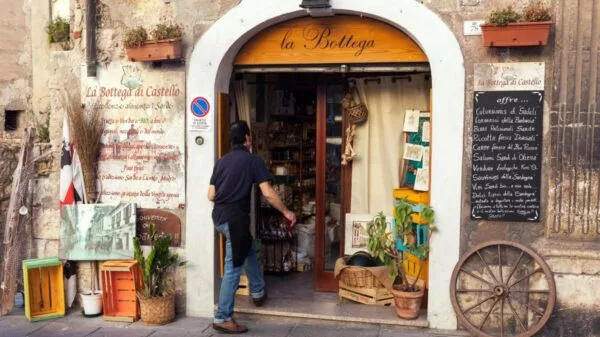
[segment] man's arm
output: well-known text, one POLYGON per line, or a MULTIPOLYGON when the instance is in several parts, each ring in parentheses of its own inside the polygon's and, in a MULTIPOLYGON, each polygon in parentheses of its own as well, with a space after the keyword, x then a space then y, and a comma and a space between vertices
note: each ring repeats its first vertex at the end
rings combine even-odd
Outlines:
POLYGON ((288 209, 283 203, 271 185, 268 181, 265 181, 261 183, 260 182, 259 187, 262 193, 266 199, 271 205, 282 213, 286 219, 287 219, 291 222, 290 227, 295 226, 296 222, 296 218, 295 214, 288 209))
POLYGON ((213 186, 212 183, 209 187, 208 192, 208 197, 209 201, 214 201, 216 193, 216 189, 214 184, 213 186))

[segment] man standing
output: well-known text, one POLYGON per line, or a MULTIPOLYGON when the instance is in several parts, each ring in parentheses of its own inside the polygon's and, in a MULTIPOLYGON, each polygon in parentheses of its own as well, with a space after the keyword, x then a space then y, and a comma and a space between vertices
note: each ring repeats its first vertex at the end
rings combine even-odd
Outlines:
POLYGON ((250 201, 252 185, 258 184, 263 195, 272 206, 281 212, 292 228, 296 222, 296 216, 282 202, 270 184, 271 175, 261 158, 250 153, 252 145, 252 139, 248 125, 244 120, 232 124, 230 131, 231 151, 220 159, 215 166, 210 182, 208 198, 215 203, 212 215, 216 230, 226 236, 226 253, 224 270, 219 297, 218 308, 213 321, 213 328, 218 331, 226 333, 243 333, 248 331, 247 327, 237 324, 233 318, 233 313, 235 294, 239 285, 240 277, 243 267, 249 280, 250 291, 255 306, 262 306, 266 299, 267 295, 256 251, 250 231, 250 201))

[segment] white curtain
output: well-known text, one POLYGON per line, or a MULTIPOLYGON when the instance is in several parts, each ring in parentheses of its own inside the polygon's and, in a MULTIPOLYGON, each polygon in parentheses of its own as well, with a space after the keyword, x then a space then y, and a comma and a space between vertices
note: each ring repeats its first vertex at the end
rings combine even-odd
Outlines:
POLYGON ((365 79, 356 79, 356 85, 362 100, 366 105, 369 111, 368 122, 358 127, 354 141, 354 149, 357 155, 352 162, 352 182, 351 213, 358 214, 375 214, 381 211, 388 215, 392 214, 393 197, 392 192, 393 188, 399 187, 399 180, 402 163, 404 136, 403 129, 405 113, 408 109, 424 111, 428 109, 429 95, 429 84, 425 79, 425 75, 412 75, 399 77, 386 76, 382 77, 365 79))
POLYGON ((234 84, 235 96, 235 101, 238 114, 238 118, 247 122, 250 128, 252 124, 251 95, 251 90, 250 86, 246 80, 242 79, 240 80, 235 80, 234 84))

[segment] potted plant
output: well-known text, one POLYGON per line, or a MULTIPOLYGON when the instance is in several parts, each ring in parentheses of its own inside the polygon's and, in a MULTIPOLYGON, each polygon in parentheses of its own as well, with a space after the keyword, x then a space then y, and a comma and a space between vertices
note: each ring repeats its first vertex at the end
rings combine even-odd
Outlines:
POLYGON ((483 34, 483 42, 485 47, 508 47, 531 46, 542 46, 547 44, 549 33, 551 26, 551 16, 549 8, 540 1, 528 5, 524 10, 522 15, 509 6, 505 8, 492 11, 488 17, 487 22, 481 26, 483 34))
POLYGON ((151 38, 144 27, 137 27, 126 32, 124 40, 124 43, 128 59, 132 61, 160 61, 164 60, 177 59, 181 58, 181 40, 183 35, 181 27, 177 24, 168 24, 162 23, 155 26, 150 34, 151 38))
POLYGON ((61 17, 57 17, 46 25, 45 30, 48 36, 48 41, 51 43, 59 43, 63 50, 67 50, 70 49, 70 23, 65 19, 61 17))
POLYGON ((168 272, 176 265, 182 266, 186 261, 180 261, 179 254, 170 252, 171 236, 159 236, 156 232, 155 224, 151 224, 149 231, 150 243, 151 249, 145 258, 141 246, 140 239, 134 236, 134 251, 135 257, 142 269, 142 273, 143 289, 137 295, 140 302, 141 319, 145 324, 162 325, 171 322, 175 316, 175 294, 168 276, 168 272))
POLYGON ((434 220, 434 212, 430 207, 424 206, 419 211, 415 211, 416 207, 405 199, 401 199, 395 207, 395 224, 393 233, 387 233, 386 216, 381 212, 367 225, 368 237, 368 248, 371 254, 382 262, 388 268, 390 275, 394 280, 391 292, 394 297, 395 309, 398 316, 404 319, 416 319, 419 314, 424 291, 417 283, 421 274, 421 264, 415 278, 410 280, 404 268, 405 252, 412 252, 419 256, 426 257, 429 250, 428 240, 420 244, 413 239, 415 234, 414 221, 428 226, 429 235, 437 230, 432 224, 434 220))

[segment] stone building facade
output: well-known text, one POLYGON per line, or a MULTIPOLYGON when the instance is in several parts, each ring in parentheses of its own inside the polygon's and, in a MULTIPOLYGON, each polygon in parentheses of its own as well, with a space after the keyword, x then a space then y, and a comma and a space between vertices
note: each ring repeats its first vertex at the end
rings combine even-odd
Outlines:
MULTIPOLYGON (((479 243, 495 239, 511 240, 533 247, 544 257, 555 274, 558 293, 557 308, 542 336, 590 336, 600 333, 600 322, 595 314, 600 310, 600 295, 595 291, 600 285, 600 168, 600 114, 597 109, 599 72, 600 0, 571 1, 567 0, 546 0, 553 10, 553 27, 549 44, 543 48, 483 48, 480 36, 468 36, 463 33, 465 20, 483 20, 491 10, 515 2, 507 0, 425 0, 417 2, 440 18, 454 34, 463 56, 465 81, 462 181, 460 228, 460 253, 479 243), (470 213, 471 152, 473 119, 474 63, 544 62, 546 67, 543 168, 542 175, 542 220, 536 223, 502 223, 471 220, 470 213)), ((86 37, 90 27, 86 27, 87 0, 56 0, 47 6, 35 5, 26 0, 9 2, 9 10, 0 15, 0 52, 8 68, 0 74, 0 108, 5 109, 0 121, 5 121, 7 112, 21 111, 18 125, 32 124, 24 117, 31 113, 39 119, 49 110, 50 143, 55 154, 59 148, 64 112, 64 92, 81 99, 80 91, 89 81, 87 67, 102 69, 125 59, 123 37, 126 29, 138 26, 150 26, 162 21, 175 21, 184 28, 183 45, 186 64, 162 64, 163 71, 185 70, 189 86, 192 55, 197 44, 208 30, 228 12, 240 4, 238 0, 140 0, 136 1, 96 0, 96 54, 87 60, 86 37), (44 27, 49 19, 60 14, 70 19, 72 31, 82 31, 81 38, 72 38, 70 47, 66 50, 47 41, 44 27)), ((36 256, 52 256, 58 253, 59 218, 58 213, 58 164, 55 160, 50 175, 38 181, 35 239, 36 256)), ((185 271, 178 271, 179 309, 185 309, 185 271)), ((190 226, 200 226, 194 221, 186 222, 186 210, 173 209, 182 220, 182 234, 190 226)), ((2 129, 0 143, 14 143, 15 133, 2 129)), ((8 149, 0 152, 0 160, 15 161, 15 154, 8 149)), ((184 236, 180 253, 191 253, 185 242, 193 238, 184 236)), ((193 206, 188 184, 186 207, 193 206)), ((6 186, 0 186, 0 197, 7 194, 6 186)), ((399 2, 413 5, 414 0, 404 0, 399 2)), ((370 7, 370 2, 354 1, 370 7)), ((527 2, 521 1, 516 7, 524 6, 527 2)), ((332 0, 334 9, 338 0, 332 0)))

